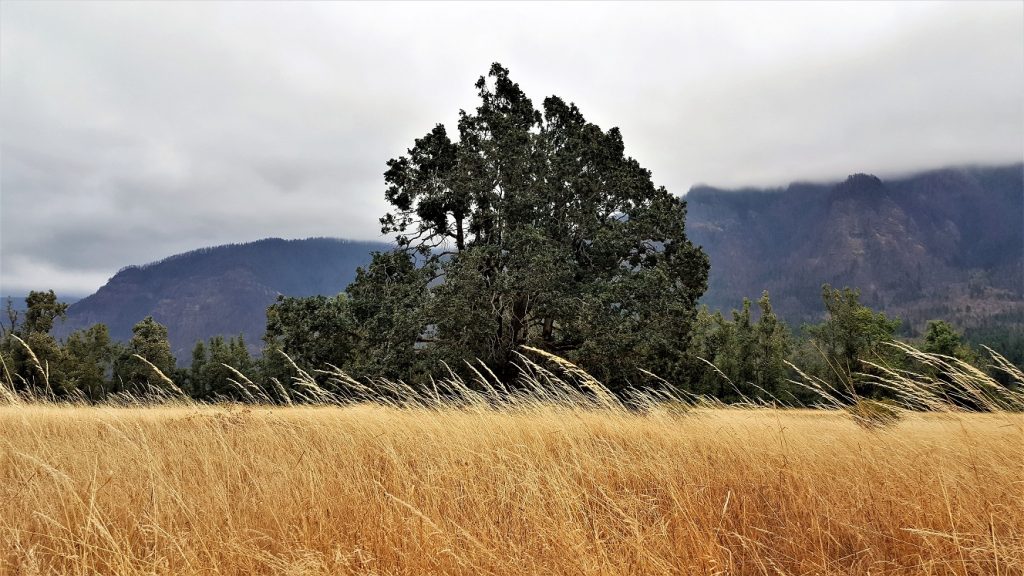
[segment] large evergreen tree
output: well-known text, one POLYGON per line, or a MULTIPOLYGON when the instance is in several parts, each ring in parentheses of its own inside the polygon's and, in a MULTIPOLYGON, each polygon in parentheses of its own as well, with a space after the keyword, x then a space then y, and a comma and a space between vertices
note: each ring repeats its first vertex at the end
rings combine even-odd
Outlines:
MULTIPOLYGON (((413 144, 408 154, 388 161, 386 198, 393 209, 381 219, 384 234, 395 234, 398 245, 437 278, 420 308, 413 311, 401 307, 395 314, 414 314, 431 333, 429 353, 454 362, 479 358, 507 376, 516 351, 523 345, 542 348, 572 359, 608 383, 620 384, 639 376, 638 367, 672 378, 680 376, 696 303, 705 290, 709 263, 704 253, 685 237, 686 203, 651 182, 651 174, 627 154, 618 128, 605 131, 586 120, 576 106, 554 96, 546 98, 540 111, 498 63, 476 82, 480 103, 474 112, 460 112, 456 142, 441 124, 413 144)), ((410 330, 395 330, 393 347, 408 350, 413 343, 410 330)), ((365 290, 361 298, 374 300, 374 290, 365 290)))

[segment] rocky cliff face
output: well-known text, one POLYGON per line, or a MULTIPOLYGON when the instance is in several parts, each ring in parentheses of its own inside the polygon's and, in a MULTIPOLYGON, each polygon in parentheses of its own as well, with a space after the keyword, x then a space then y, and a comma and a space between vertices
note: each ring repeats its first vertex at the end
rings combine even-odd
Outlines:
POLYGON ((929 318, 947 318, 967 328, 995 316, 1024 318, 1024 165, 993 168, 946 169, 886 181, 860 173, 836 184, 795 184, 782 189, 727 191, 702 186, 687 193, 689 237, 709 253, 712 268, 705 302, 716 309, 738 307, 743 297, 755 298, 767 288, 779 312, 792 324, 816 320, 822 312, 819 295, 822 283, 860 288, 863 302, 904 319, 911 329, 919 329, 929 318))

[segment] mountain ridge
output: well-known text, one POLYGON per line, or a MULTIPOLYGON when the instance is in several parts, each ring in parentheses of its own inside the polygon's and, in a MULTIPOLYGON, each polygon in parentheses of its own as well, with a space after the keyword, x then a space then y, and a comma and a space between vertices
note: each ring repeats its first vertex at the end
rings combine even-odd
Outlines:
POLYGON ((389 250, 392 244, 319 237, 293 240, 270 238, 244 243, 205 247, 174 255, 147 264, 125 266, 95 293, 69 305, 67 320, 55 327, 54 334, 60 337, 98 322, 106 323, 113 339, 125 341, 130 339, 132 326, 148 315, 167 326, 172 349, 180 364, 188 362, 188 355, 195 342, 217 335, 230 336, 243 335, 252 351, 257 353, 265 325, 265 310, 279 296, 307 296, 339 293, 354 279, 356 267, 368 265, 372 251, 389 250))
POLYGON ((726 309, 738 307, 743 297, 754 298, 767 288, 779 313, 793 325, 820 317, 820 288, 823 283, 861 288, 864 303, 904 318, 911 332, 919 331, 925 320, 942 317, 966 326, 978 325, 993 315, 1024 312, 1024 163, 1006 166, 944 168, 893 179, 883 179, 867 174, 856 174, 836 183, 796 183, 783 188, 726 190, 703 186, 688 192, 688 238, 705 249, 711 260, 710 287, 703 301, 713 308, 726 309))

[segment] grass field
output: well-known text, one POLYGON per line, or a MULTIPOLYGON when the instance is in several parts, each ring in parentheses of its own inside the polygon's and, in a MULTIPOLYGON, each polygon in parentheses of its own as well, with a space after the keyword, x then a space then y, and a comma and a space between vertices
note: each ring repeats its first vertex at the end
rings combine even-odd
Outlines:
POLYGON ((10 574, 644 574, 1024 574, 1024 414, 911 414, 892 426, 873 430, 856 425, 846 412, 831 410, 710 409, 630 411, 615 409, 537 406, 498 410, 483 407, 411 408, 365 404, 337 407, 96 407, 25 404, 0 407, 0 572, 10 574))

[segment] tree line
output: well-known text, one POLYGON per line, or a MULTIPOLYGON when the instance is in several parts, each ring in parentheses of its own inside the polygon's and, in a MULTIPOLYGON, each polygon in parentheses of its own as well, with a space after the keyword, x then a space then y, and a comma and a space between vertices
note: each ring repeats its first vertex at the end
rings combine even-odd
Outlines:
MULTIPOLYGON (((0 341, 4 385, 18 392, 46 398, 102 402, 120 394, 136 396, 185 394, 199 401, 245 401, 252 397, 243 390, 245 380, 259 386, 273 400, 296 396, 298 370, 334 366, 369 385, 381 378, 423 386, 442 366, 439 355, 423 342, 406 355, 379 345, 388 338, 365 337, 367 333, 384 334, 399 328, 359 322, 357 290, 352 289, 334 297, 317 296, 302 298, 280 297, 268 310, 262 353, 253 357, 243 337, 215 337, 195 343, 189 367, 179 367, 171 349, 166 328, 149 316, 136 324, 129 342, 112 341, 104 323, 74 332, 60 343, 48 332, 65 315, 67 305, 59 302, 53 291, 29 293, 26 310, 19 314, 8 301, 0 341)), ((861 304, 858 290, 825 286, 822 293, 826 314, 824 321, 792 330, 774 314, 767 291, 755 303, 748 300, 728 315, 700 306, 679 370, 687 379, 669 382, 678 393, 714 398, 722 401, 786 405, 812 405, 822 399, 815 390, 801 385, 794 366, 826 383, 852 403, 856 398, 886 399, 892 393, 876 384, 865 358, 896 370, 922 370, 920 366, 891 344, 896 340, 900 322, 861 304)), ((982 352, 969 345, 952 325, 942 320, 929 322, 925 336, 911 343, 924 352, 956 358, 985 371, 982 352)), ((647 380, 627 383, 612 390, 651 384, 647 380)))

